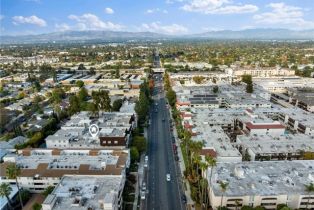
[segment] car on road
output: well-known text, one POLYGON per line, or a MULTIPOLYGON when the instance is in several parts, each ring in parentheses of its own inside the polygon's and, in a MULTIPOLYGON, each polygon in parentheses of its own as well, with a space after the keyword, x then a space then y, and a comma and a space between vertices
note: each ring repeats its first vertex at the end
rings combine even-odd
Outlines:
POLYGON ((184 203, 187 203, 187 199, 185 195, 182 195, 181 198, 184 203))
POLYGON ((146 197, 146 193, 145 195, 146 192, 142 190, 140 193, 141 198, 143 201, 146 197))
POLYGON ((159 110, 155 109, 155 113, 159 112, 157 111, 159 110))
POLYGON ((167 181, 171 181, 171 177, 170 174, 166 174, 166 179, 167 181))
POLYGON ((165 122, 165 118, 163 118, 162 121, 165 122))
POLYGON ((142 190, 145 191, 146 191, 146 183, 144 181, 142 184, 142 190))
POLYGON ((176 154, 175 159, 177 161, 179 161, 179 158, 176 154))

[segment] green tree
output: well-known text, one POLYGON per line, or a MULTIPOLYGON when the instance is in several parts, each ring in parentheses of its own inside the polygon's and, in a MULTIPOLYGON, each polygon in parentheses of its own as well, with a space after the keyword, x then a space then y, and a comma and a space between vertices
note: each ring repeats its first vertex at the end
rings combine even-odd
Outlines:
POLYGON ((10 185, 9 184, 9 183, 2 182, 0 186, 0 197, 6 197, 8 203, 9 209, 13 209, 12 207, 12 203, 9 197, 12 191, 12 189, 10 185))
POLYGON ((59 104, 65 96, 65 93, 63 89, 61 88, 56 88, 54 89, 53 90, 51 96, 51 101, 55 103, 58 103, 59 104))
POLYGON ((224 182, 222 181, 218 184, 220 185, 220 189, 222 193, 221 199, 221 203, 220 207, 222 207, 223 200, 224 194, 226 191, 228 187, 229 183, 228 182, 224 182))
POLYGON ((217 164, 217 160, 214 158, 210 156, 205 156, 205 160, 208 165, 211 169, 209 181, 209 185, 211 188, 212 181, 212 177, 214 166, 215 168, 217 164))
POLYGON ((38 92, 40 92, 41 88, 41 86, 38 80, 35 80, 34 85, 33 83, 33 88, 38 92))
POLYGON ((44 191, 42 194, 46 197, 53 192, 53 191, 55 187, 51 185, 52 186, 48 186, 44 191))
POLYGON ((175 91, 171 90, 173 89, 171 87, 167 92, 166 96, 170 105, 173 107, 175 105, 176 101, 176 95, 175 91))
POLYGON ((80 102, 83 102, 87 100, 88 96, 89 96, 87 91, 85 87, 81 87, 78 93, 78 97, 80 102))
POLYGON ((69 99, 70 103, 69 110, 70 115, 72 115, 80 111, 80 103, 78 97, 76 95, 72 95, 72 97, 71 95, 69 99))
POLYGON ((250 75, 242 75, 242 82, 243 82, 247 84, 252 83, 252 76, 250 75))
POLYGON ((130 154, 131 162, 133 163, 138 161, 139 159, 139 153, 136 147, 131 147, 130 150, 130 154))
POLYGON ((135 110, 138 116, 140 122, 144 122, 148 113, 149 109, 149 100, 146 95, 143 91, 140 91, 140 95, 138 100, 135 105, 135 110))
POLYGON ((30 139, 28 142, 29 145, 31 145, 35 146, 39 144, 39 143, 44 137, 42 132, 36 132, 30 139))
POLYGON ((114 101, 112 106, 112 110, 118 112, 120 109, 123 103, 123 100, 122 99, 118 99, 114 101))
POLYGON ((253 84, 252 83, 248 83, 246 87, 246 92, 249 93, 253 93, 254 89, 253 91, 253 84))
POLYGON ((139 153, 141 153, 145 151, 147 146, 147 143, 145 137, 141 136, 136 136, 134 138, 133 137, 132 146, 136 147, 139 153))
POLYGON ((241 207, 241 210, 254 210, 254 208, 250 206, 245 205, 241 207))
POLYGON ((38 203, 34 203, 32 207, 33 210, 41 210, 42 209, 42 205, 38 203))
POLYGON ((99 112, 99 108, 94 102, 92 103, 88 103, 87 108, 87 109, 91 114, 91 115, 95 117, 99 115, 97 113, 99 112))
POLYGON ((308 206, 310 202, 310 195, 313 194, 314 190, 314 183, 313 182, 307 185, 305 185, 305 191, 308 192, 308 196, 309 194, 308 199, 306 206, 306 209, 308 209, 308 206))
POLYGON ((213 89, 213 93, 217 93, 219 89, 218 86, 214 86, 213 89))
POLYGON ((78 70, 86 70, 86 66, 85 68, 84 64, 81 63, 80 65, 79 63, 78 70))
POLYGON ((93 101, 97 107, 99 107, 100 110, 109 111, 111 111, 111 101, 109 96, 109 92, 105 90, 101 90, 99 91, 93 91, 92 94, 93 101))
POLYGON ((197 84, 201 84, 205 78, 202 76, 195 76, 192 78, 195 83, 197 84))
POLYGON ((84 82, 81 80, 77 80, 76 82, 76 86, 80 88, 82 88, 84 86, 84 82))
POLYGON ((18 177, 19 177, 21 173, 21 169, 14 163, 11 163, 7 166, 6 171, 6 176, 10 179, 15 179, 16 185, 18 189, 18 192, 20 204, 23 209, 23 203, 21 195, 21 193, 18 181, 18 177))

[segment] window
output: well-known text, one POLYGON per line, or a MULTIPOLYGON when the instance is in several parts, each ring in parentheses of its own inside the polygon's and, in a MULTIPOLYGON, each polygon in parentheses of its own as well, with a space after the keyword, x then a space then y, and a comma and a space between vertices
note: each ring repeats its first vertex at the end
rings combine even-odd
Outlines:
POLYGON ((118 144, 118 141, 114 141, 114 144, 118 144))

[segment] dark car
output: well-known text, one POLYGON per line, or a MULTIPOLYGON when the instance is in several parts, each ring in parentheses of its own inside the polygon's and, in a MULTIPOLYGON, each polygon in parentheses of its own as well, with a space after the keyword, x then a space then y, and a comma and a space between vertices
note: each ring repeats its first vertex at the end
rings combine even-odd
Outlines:
POLYGON ((187 199, 185 195, 182 195, 181 198, 184 203, 187 203, 187 199))
POLYGON ((175 160, 178 161, 179 161, 179 157, 177 156, 175 156, 175 160))

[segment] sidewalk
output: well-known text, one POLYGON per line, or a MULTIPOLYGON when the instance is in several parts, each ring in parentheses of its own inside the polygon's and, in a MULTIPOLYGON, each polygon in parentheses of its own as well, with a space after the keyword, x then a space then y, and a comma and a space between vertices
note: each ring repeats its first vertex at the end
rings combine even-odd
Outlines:
POLYGON ((138 201, 140 194, 140 190, 141 190, 144 177, 144 162, 145 156, 143 153, 140 158, 140 161, 138 166, 137 179, 135 194, 135 197, 133 205, 133 210, 137 210, 138 208, 138 201))
POLYGON ((190 186, 187 180, 185 179, 184 178, 184 172, 186 169, 182 153, 180 144, 180 140, 179 140, 174 120, 172 117, 172 111, 170 107, 169 111, 170 117, 172 121, 173 125, 173 136, 175 137, 175 141, 177 146, 177 150, 179 159, 178 164, 179 162, 180 174, 182 178, 183 182, 183 183, 186 188, 186 189, 184 192, 187 199, 187 208, 193 210, 195 210, 195 205, 190 195, 191 195, 190 186))

